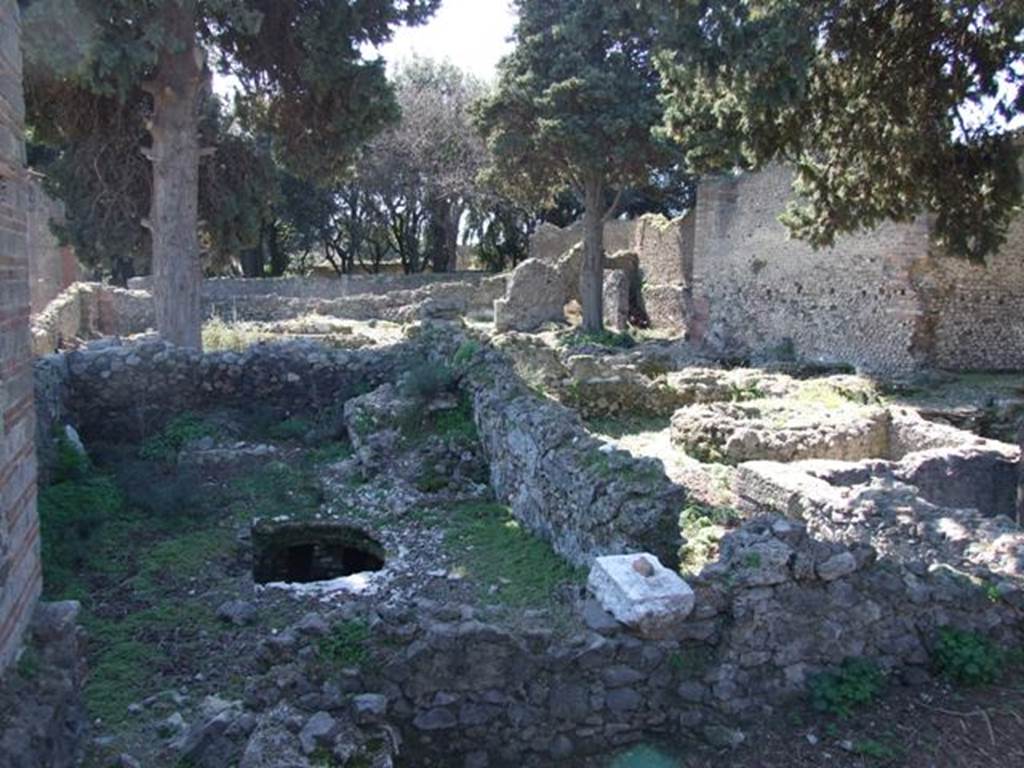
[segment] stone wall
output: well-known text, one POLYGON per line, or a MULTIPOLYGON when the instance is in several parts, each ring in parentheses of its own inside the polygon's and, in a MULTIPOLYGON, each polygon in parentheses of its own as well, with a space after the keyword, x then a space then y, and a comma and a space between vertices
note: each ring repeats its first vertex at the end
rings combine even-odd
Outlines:
POLYGON ((791 196, 791 173, 780 167, 755 174, 746 174, 705 181, 698 191, 690 332, 693 339, 728 354, 747 355, 773 350, 811 361, 852 363, 874 371, 898 372, 913 369, 924 360, 924 352, 915 346, 922 312, 911 282, 911 266, 928 252, 929 233, 925 220, 909 225, 887 224, 867 234, 841 238, 834 248, 817 251, 791 238, 778 219, 791 196))
MULTIPOLYGON (((983 633, 1009 648, 1019 641, 1022 599, 1019 580, 1005 570, 985 572, 989 581, 982 581, 955 556, 939 559, 949 567, 919 568, 861 542, 811 534, 811 525, 787 517, 765 516, 749 521, 721 539, 720 558, 689 579, 697 596, 694 611, 670 639, 654 640, 636 636, 591 601, 580 604, 581 623, 560 634, 542 619, 504 628, 460 606, 429 604, 380 606, 369 621, 384 651, 350 683, 352 690, 376 690, 388 697, 388 718, 400 726, 420 765, 447 766, 465 755, 467 765, 569 765, 586 755, 607 754, 619 746, 650 737, 694 734, 724 748, 743 739, 743 729, 795 698, 804 697, 809 679, 852 658, 871 658, 888 677, 913 681, 927 675, 940 628, 950 626, 983 633)), ((1002 528, 986 531, 978 547, 993 546, 1000 533, 1020 542, 1020 531, 1002 528)))
MULTIPOLYGON (((494 301, 505 293, 506 277, 479 273, 457 275, 357 276, 350 278, 215 279, 204 282, 202 305, 205 319, 219 318, 225 321, 272 322, 316 314, 353 320, 384 320, 402 323, 430 317, 472 316, 491 317, 494 301)), ((74 283, 35 316, 32 329, 34 354, 43 355, 75 345, 78 341, 107 336, 130 336, 155 329, 155 313, 147 278, 132 278, 129 290, 98 283, 74 283)))
POLYGON ((32 364, 29 330, 30 295, 28 257, 26 239, 28 223, 23 138, 24 105, 21 86, 21 55, 19 47, 19 10, 15 0, 0 0, 0 672, 10 663, 15 654, 41 591, 38 518, 36 512, 36 462, 33 441, 34 422, 32 364))
POLYGON ((551 542, 554 550, 573 563, 586 564, 599 555, 648 550, 669 564, 677 562, 679 539, 677 520, 685 500, 685 490, 669 482, 659 461, 635 458, 623 451, 614 450, 589 434, 575 413, 551 400, 536 395, 524 385, 503 355, 498 354, 494 362, 474 369, 470 376, 476 425, 490 466, 491 484, 497 498, 510 506, 513 515, 530 529, 551 542))
POLYGON ((931 332, 932 346, 928 362, 936 367, 954 370, 1024 370, 1024 217, 1018 217, 1011 223, 1007 244, 984 265, 933 253, 925 262, 918 264, 913 276, 931 332))
MULTIPOLYGON (((689 283, 693 265, 694 243, 694 215, 687 214, 672 221, 658 215, 647 215, 635 220, 615 220, 605 223, 604 238, 605 253, 610 256, 625 251, 637 253, 642 280, 644 309, 652 327, 680 333, 685 330, 689 283)), ((529 250, 530 257, 549 264, 554 264, 582 241, 582 226, 579 222, 564 228, 548 224, 542 224, 530 239, 529 250)))
POLYGON ((255 345, 244 352, 199 353, 155 340, 129 344, 106 344, 96 350, 90 348, 47 356, 37 361, 34 372, 42 432, 48 433, 65 421, 71 423, 87 438, 140 439, 155 432, 171 417, 182 412, 216 406, 273 409, 287 414, 326 409, 396 376, 416 352, 405 344, 386 350, 338 350, 302 341, 255 345))
POLYGON ((31 288, 31 311, 34 316, 43 311, 62 291, 81 279, 81 271, 72 248, 61 245, 51 229, 51 222, 62 222, 64 217, 64 206, 51 198, 45 193, 39 176, 31 173, 26 186, 28 224, 27 231, 27 248, 29 255, 29 276, 31 288))

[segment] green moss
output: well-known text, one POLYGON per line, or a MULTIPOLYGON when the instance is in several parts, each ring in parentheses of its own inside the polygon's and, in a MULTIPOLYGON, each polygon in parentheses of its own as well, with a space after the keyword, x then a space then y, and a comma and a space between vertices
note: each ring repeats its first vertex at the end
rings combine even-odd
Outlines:
POLYGON ((583 580, 583 571, 574 567, 555 554, 548 543, 530 534, 511 516, 508 509, 497 504, 473 503, 456 507, 444 523, 446 528, 445 545, 450 555, 480 588, 482 599, 514 607, 537 606, 550 603, 562 585, 583 580))

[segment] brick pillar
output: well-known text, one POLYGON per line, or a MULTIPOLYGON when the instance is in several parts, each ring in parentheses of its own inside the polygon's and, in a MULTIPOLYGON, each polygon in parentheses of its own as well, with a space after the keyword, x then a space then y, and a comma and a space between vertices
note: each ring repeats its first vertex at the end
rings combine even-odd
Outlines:
POLYGON ((36 460, 34 446, 34 416, 32 363, 29 326, 30 289, 28 276, 26 175, 23 136, 24 110, 19 42, 20 26, 17 0, 0 0, 0 673, 11 662, 41 592, 38 519, 36 508, 36 460))

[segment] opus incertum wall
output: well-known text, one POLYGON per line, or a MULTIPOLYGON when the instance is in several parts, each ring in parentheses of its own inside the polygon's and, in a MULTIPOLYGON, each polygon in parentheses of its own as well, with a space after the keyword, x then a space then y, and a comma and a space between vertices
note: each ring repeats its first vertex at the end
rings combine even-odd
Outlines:
POLYGON ((21 81, 20 24, 16 0, 0 0, 0 672, 12 661, 41 591, 38 524, 36 509, 36 462, 33 437, 34 433, 33 378, 29 328, 30 299, 28 269, 25 158, 23 140, 24 105, 21 81))

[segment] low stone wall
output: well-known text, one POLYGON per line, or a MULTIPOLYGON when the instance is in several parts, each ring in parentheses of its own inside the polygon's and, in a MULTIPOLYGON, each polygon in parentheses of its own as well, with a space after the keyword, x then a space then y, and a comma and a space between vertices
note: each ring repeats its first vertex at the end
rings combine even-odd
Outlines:
MULTIPOLYGON (((384 320, 401 323, 432 317, 480 316, 490 318, 494 301, 505 293, 505 277, 471 273, 452 276, 382 276, 369 280, 336 281, 321 278, 235 279, 211 280, 205 282, 202 305, 205 318, 219 318, 226 321, 275 322, 315 314, 354 320, 384 320)), ((44 355, 76 344, 80 341, 108 336, 128 336, 147 332, 155 328, 155 312, 150 291, 139 287, 148 285, 149 277, 130 280, 133 289, 124 289, 97 283, 76 283, 63 292, 32 320, 33 347, 35 355, 44 355)))
POLYGON ((214 406, 259 407, 290 413, 333 406, 386 380, 393 379, 416 351, 403 344, 384 350, 337 350, 306 342, 255 345, 244 352, 198 353, 155 340, 132 344, 110 345, 53 355, 38 361, 35 373, 39 401, 41 434, 49 434, 66 419, 89 438, 139 439, 156 431, 168 418, 180 412, 214 406))
MULTIPOLYGON (((870 544, 811 537, 806 524, 786 517, 768 516, 752 520, 722 538, 719 559, 692 580, 697 605, 677 637, 656 641, 635 636, 592 601, 579 604, 581 624, 566 635, 553 634, 546 621, 504 628, 460 606, 419 603, 380 607, 369 618, 380 652, 372 664, 345 680, 352 690, 376 690, 388 698, 388 719, 400 727, 417 765, 447 766, 465 758, 465 765, 565 765, 585 755, 606 754, 620 746, 646 738, 694 733, 724 748, 743 739, 744 724, 757 721, 795 697, 805 696, 809 679, 852 658, 870 658, 891 678, 917 680, 931 670, 931 652, 943 626, 982 633, 1009 647, 1019 642, 1023 600, 1019 579, 1004 569, 983 570, 990 580, 977 582, 953 572, 965 563, 946 549, 945 567, 921 569, 875 550, 870 544), (1000 593, 994 602, 988 584, 1000 593)), ((992 545, 998 533, 1023 541, 1018 529, 982 534, 983 544, 992 545)))
POLYGON ((597 555, 649 550, 669 564, 676 562, 678 550, 678 515, 685 501, 685 490, 669 482, 658 460, 636 459, 623 451, 614 450, 589 434, 575 413, 555 402, 536 395, 524 385, 502 354, 494 352, 495 357, 473 369, 467 380, 473 394, 475 420, 490 467, 492 488, 499 499, 509 504, 514 516, 548 541, 561 556, 582 565, 597 555))
POLYGON ((29 255, 29 278, 31 297, 31 310, 33 314, 43 311, 49 303, 68 287, 81 279, 81 269, 71 246, 62 246, 52 230, 51 223, 63 223, 65 214, 63 204, 53 199, 44 191, 40 176, 30 172, 26 185, 27 218, 26 245, 29 255))
POLYGON ((145 332, 155 327, 155 312, 150 294, 142 291, 128 290, 96 283, 75 283, 49 303, 43 311, 32 319, 33 354, 44 355, 75 344, 80 340, 108 336, 127 336, 145 332))

